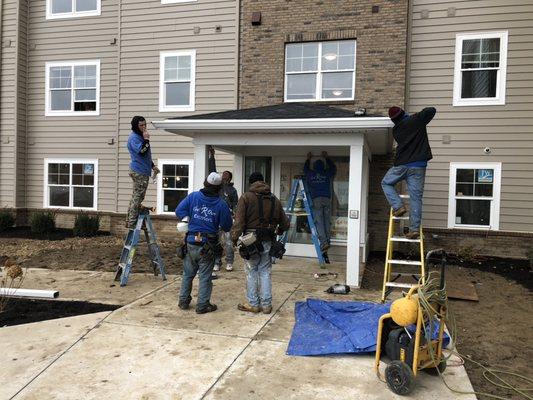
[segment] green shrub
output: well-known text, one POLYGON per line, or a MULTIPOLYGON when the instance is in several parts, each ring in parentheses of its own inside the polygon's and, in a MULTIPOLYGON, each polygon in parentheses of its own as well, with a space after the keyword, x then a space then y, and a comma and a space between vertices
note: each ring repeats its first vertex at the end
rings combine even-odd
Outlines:
POLYGON ((0 214, 0 232, 2 232, 13 226, 15 222, 15 220, 13 216, 10 212, 6 211, 1 211, 0 214))
POLYGON ((85 213, 81 213, 76 216, 73 232, 75 236, 88 237, 95 236, 99 230, 99 226, 100 220, 99 216, 91 216, 85 213))
POLYGON ((52 233, 55 229, 55 214, 52 212, 38 212, 33 214, 30 221, 31 232, 35 234, 47 234, 52 233))

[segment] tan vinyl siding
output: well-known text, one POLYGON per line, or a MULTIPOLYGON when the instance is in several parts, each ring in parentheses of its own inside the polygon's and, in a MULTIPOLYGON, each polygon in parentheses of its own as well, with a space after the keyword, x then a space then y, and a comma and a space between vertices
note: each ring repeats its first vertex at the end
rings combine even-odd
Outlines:
POLYGON ((426 106, 436 106, 438 115, 428 128, 434 157, 428 168, 424 201, 424 224, 429 227, 447 227, 449 179, 449 162, 502 162, 500 217, 500 230, 511 231, 532 231, 533 221, 533 182, 533 1, 482 0, 478 1, 446 1, 414 0, 412 4, 410 58, 408 73, 408 97, 409 111, 414 112, 426 106), (456 33, 508 30, 508 39, 506 104, 501 106, 483 106, 453 107, 453 89, 456 33), (443 135, 450 135, 451 144, 443 144, 443 135), (486 146, 492 149, 491 155, 484 155, 483 150, 486 146), (455 16, 448 16, 449 7, 455 8, 455 16), (429 12, 428 18, 422 18, 422 12, 429 12))
POLYGON ((0 99, 0 207, 14 207, 15 172, 14 169, 15 159, 14 155, 16 138, 15 103, 16 100, 15 67, 17 56, 17 0, 2 0, 1 11, 1 44, 0 99))
MULTIPOLYGON (((195 113, 199 114, 232 109, 236 108, 237 43, 238 27, 237 1, 229 0, 204 0, 190 3, 162 4, 158 1, 134 0, 122 4, 121 44, 120 119, 118 195, 118 211, 126 211, 131 193, 131 181, 128 175, 129 155, 126 148, 127 139, 131 129, 130 120, 135 115, 143 115, 148 122, 195 113), (184 50, 196 50, 196 81, 195 112, 159 112, 159 63, 161 51, 181 51, 184 50), (222 26, 221 33, 214 32, 217 25, 222 26), (194 34, 194 27, 200 27, 200 33, 194 34)), ((193 147, 190 139, 150 128, 153 163, 160 159, 193 160, 193 147)), ((217 169, 232 169, 232 156, 217 153, 217 169)), ((150 183, 145 202, 152 205, 156 204, 156 185, 150 183)))

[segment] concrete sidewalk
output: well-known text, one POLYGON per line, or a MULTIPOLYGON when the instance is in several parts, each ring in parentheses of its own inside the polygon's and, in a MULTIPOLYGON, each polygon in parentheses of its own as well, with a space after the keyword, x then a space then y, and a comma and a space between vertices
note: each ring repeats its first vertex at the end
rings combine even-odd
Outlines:
MULTIPOLYGON (((336 398, 369 399, 397 399, 373 373, 373 356, 305 357, 288 357, 285 353, 294 322, 294 303, 309 297, 332 299, 378 301, 380 293, 356 290, 348 296, 336 297, 324 293, 325 289, 336 281, 332 279, 318 282, 311 275, 318 270, 311 260, 287 259, 273 267, 274 312, 270 315, 241 313, 235 307, 244 297, 244 275, 240 262, 234 272, 220 272, 220 279, 214 281, 213 300, 220 308, 212 314, 196 315, 193 310, 182 311, 177 308, 177 294, 180 278, 161 286, 160 278, 132 274, 127 288, 114 287, 110 297, 124 298, 124 294, 136 285, 145 287, 146 292, 137 294, 138 299, 114 312, 68 318, 0 329, 0 343, 8 349, 7 362, 0 374, 1 381, 10 383, 0 387, 0 398, 31 399, 329 399, 336 398), (28 340, 42 343, 38 348, 20 343, 22 334, 28 340), (143 280, 159 284, 155 289, 143 280)), ((420 373, 412 399, 476 399, 473 395, 459 397, 445 388, 440 378, 420 373)), ((462 366, 449 368, 445 375, 451 387, 468 391, 473 389, 462 366)), ((331 265, 330 270, 341 273, 338 281, 342 282, 343 264, 331 265)), ((93 294, 105 288, 93 287, 93 294)), ((100 284, 109 286, 109 280, 100 284)))

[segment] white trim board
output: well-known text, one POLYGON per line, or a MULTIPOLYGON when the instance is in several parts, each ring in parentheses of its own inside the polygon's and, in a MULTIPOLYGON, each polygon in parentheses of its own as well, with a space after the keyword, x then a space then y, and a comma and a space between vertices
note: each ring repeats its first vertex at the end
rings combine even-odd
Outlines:
POLYGON ((159 87, 159 112, 174 112, 195 111, 195 97, 196 65, 196 50, 183 50, 179 51, 164 51, 160 52, 159 87), (179 57, 181 56, 190 56, 190 80, 178 80, 175 82, 190 82, 189 91, 189 105, 174 105, 172 106, 166 105, 166 100, 165 71, 165 57, 179 57))

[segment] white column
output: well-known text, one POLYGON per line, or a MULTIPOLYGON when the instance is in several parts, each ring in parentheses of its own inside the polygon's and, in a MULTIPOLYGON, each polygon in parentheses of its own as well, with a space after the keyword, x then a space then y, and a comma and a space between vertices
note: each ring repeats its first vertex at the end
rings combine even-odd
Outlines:
POLYGON ((205 144, 198 144, 194 143, 194 174, 193 189, 196 191, 202 188, 204 181, 206 177, 208 156, 207 147, 205 144))
POLYGON ((361 197, 361 209, 360 214, 361 224, 360 231, 361 233, 360 242, 362 249, 361 261, 366 263, 368 255, 367 231, 368 219, 368 202, 369 180, 369 160, 367 155, 365 151, 363 158, 362 184, 361 197))
POLYGON ((352 145, 350 148, 349 187, 348 207, 347 246, 346 277, 347 285, 359 287, 360 283, 360 264, 361 220, 361 202, 363 170, 363 160, 364 154, 362 145, 352 145))
POLYGON ((239 153, 234 153, 234 165, 233 176, 234 186, 238 192, 239 196, 243 193, 244 187, 244 181, 243 183, 244 175, 244 158, 243 154, 239 153))

